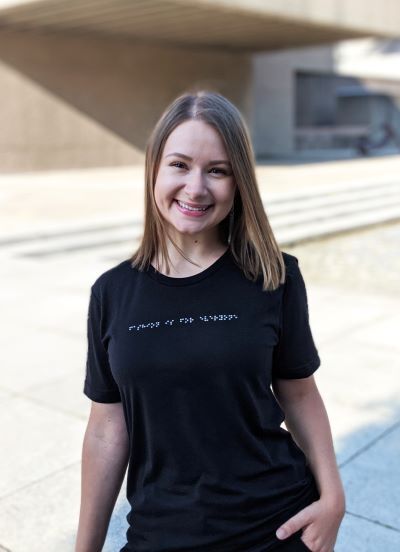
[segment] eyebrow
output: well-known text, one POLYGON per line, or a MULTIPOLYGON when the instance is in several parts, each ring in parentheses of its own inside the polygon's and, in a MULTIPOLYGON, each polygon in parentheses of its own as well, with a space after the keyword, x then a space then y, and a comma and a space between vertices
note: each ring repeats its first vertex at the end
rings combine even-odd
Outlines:
MULTIPOLYGON (((176 152, 169 154, 166 156, 164 157, 176 156, 181 157, 189 161, 193 161, 194 160, 190 157, 184 154, 176 152)), ((210 164, 222 164, 231 165, 229 161, 225 160, 213 160, 208 163, 210 164)))

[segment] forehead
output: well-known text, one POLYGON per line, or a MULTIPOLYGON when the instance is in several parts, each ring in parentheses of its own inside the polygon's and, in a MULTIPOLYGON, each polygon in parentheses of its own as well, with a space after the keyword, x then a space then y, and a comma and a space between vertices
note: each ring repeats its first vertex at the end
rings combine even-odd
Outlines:
POLYGON ((226 156, 226 150, 221 137, 216 129, 202 121, 191 120, 183 122, 173 130, 166 141, 164 149, 164 157, 172 152, 177 151, 191 155, 192 153, 213 154, 219 153, 226 156))

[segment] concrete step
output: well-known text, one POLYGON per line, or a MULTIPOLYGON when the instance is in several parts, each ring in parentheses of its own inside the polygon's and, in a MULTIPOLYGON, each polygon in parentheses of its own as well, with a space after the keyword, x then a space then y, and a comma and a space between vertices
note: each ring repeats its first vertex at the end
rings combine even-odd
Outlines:
POLYGON ((286 197, 276 198, 265 207, 279 245, 293 245, 300 242, 329 236, 381 223, 400 220, 400 181, 393 180, 376 184, 370 183, 364 186, 361 182, 348 188, 344 185, 334 187, 321 193, 312 193, 304 191, 295 198, 292 195, 288 203, 286 197))
POLYGON ((338 190, 334 192, 330 192, 314 194, 290 195, 280 199, 278 198, 264 199, 263 202, 270 216, 288 213, 297 212, 299 207, 305 210, 317 210, 325 206, 348 205, 356 210, 358 203, 376 198, 396 196, 399 197, 400 193, 400 181, 379 186, 342 190, 338 190))
POLYGON ((282 192, 272 191, 269 193, 264 192, 268 187, 266 184, 263 188, 262 198, 264 202, 269 201, 276 203, 285 203, 293 201, 295 199, 300 199, 322 197, 336 196, 341 193, 350 194, 356 191, 364 191, 380 189, 384 190, 391 187, 400 185, 400 176, 391 174, 381 179, 377 180, 375 176, 369 179, 365 177, 361 180, 337 182, 333 184, 323 184, 319 187, 315 185, 311 187, 303 187, 297 191, 291 190, 290 192, 286 190, 282 192))
MULTIPOLYGON (((397 204, 400 205, 400 186, 396 193, 389 193, 384 195, 378 194, 372 197, 362 197, 361 195, 350 202, 320 202, 306 206, 302 205, 297 202, 290 206, 290 208, 282 212, 276 212, 272 209, 269 214, 271 222, 275 229, 300 225, 312 221, 316 222, 321 220, 334 219, 344 217, 344 221, 351 214, 365 213, 371 210, 376 211, 390 207, 397 204)), ((268 208, 266 210, 268 214, 268 208)))
POLYGON ((352 212, 347 215, 331 219, 313 221, 289 228, 287 227, 275 229, 271 222, 277 241, 281 245, 292 245, 302 242, 338 234, 366 227, 377 224, 400 220, 400 204, 395 206, 357 213, 352 212))
POLYGON ((132 222, 128 223, 123 223, 112 227, 98 228, 89 232, 84 230, 71 234, 48 235, 44 238, 27 241, 21 241, 17 243, 1 246, 2 253, 6 253, 18 256, 36 258, 41 257, 52 256, 94 249, 99 249, 105 246, 117 245, 125 242, 134 242, 138 240, 142 232, 142 225, 133 226, 132 222))
POLYGON ((105 215, 88 217, 84 219, 59 222, 60 221, 47 222, 43 224, 35 224, 33 230, 31 226, 20 227, 19 232, 2 233, 0 240, 0 247, 22 243, 35 242, 40 242, 60 237, 72 236, 81 236, 84 234, 94 234, 100 231, 112 230, 114 228, 120 228, 121 226, 142 227, 142 220, 137 216, 133 215, 131 211, 126 211, 105 215))
MULTIPOLYGON (((278 241, 281 245, 294 244, 298 242, 334 234, 383 222, 400 219, 400 181, 391 180, 386 182, 366 183, 340 184, 319 190, 303 190, 295 193, 275 194, 263 199, 265 208, 278 241)), ((129 249, 136 247, 143 231, 143 220, 133 216, 131 212, 123 213, 60 224, 54 223, 31 231, 24 229, 17 233, 0 238, 0 251, 7 255, 35 258, 55 256, 82 251, 106 249, 130 243, 129 249)))

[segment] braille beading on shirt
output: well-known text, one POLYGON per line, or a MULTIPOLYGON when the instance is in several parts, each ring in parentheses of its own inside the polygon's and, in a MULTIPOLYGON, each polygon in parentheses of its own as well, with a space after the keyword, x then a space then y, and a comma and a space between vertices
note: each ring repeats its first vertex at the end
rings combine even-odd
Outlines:
POLYGON ((217 314, 213 315, 200 315, 194 318, 190 316, 188 317, 182 317, 178 319, 169 319, 161 321, 149 322, 145 323, 141 323, 134 325, 129 326, 129 331, 135 330, 138 331, 146 329, 150 329, 159 328, 161 324, 167 326, 190 325, 197 321, 205 322, 230 321, 238 318, 238 314, 217 314))

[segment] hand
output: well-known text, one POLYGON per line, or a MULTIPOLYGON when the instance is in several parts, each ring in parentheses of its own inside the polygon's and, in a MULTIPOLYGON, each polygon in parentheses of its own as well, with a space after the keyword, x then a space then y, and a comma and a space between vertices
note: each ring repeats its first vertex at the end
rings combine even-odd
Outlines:
POLYGON ((293 516, 278 528, 276 535, 279 539, 284 539, 304 528, 301 539, 308 548, 313 552, 332 552, 336 540, 340 525, 345 513, 345 508, 344 501, 323 500, 322 496, 319 500, 313 502, 293 516), (284 535, 277 532, 282 530, 286 531, 284 535))

